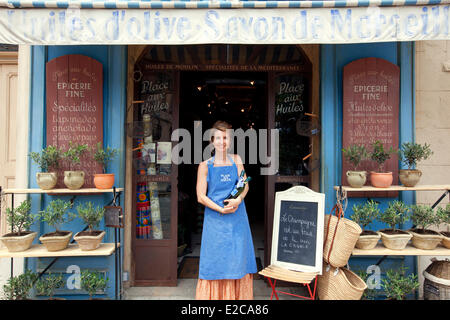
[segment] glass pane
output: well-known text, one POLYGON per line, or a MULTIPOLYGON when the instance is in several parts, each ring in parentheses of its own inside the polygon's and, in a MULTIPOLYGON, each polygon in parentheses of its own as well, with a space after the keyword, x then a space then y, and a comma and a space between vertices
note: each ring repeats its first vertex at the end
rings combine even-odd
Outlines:
POLYGON ((306 76, 299 74, 283 74, 275 77, 275 104, 274 108, 275 118, 275 128, 279 130, 280 145, 279 150, 279 175, 308 175, 308 170, 304 159, 310 152, 309 144, 311 139, 304 133, 305 124, 311 119, 304 114, 307 112, 309 86, 306 76))
POLYGON ((137 182, 137 189, 136 214, 136 238, 141 239, 170 239, 171 237, 170 231, 171 217, 171 184, 167 182, 137 182))

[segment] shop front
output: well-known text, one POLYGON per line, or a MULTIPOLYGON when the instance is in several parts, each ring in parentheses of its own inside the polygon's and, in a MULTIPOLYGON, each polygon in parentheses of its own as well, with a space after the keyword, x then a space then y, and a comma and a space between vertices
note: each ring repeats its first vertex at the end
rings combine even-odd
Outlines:
MULTIPOLYGON (((124 228, 120 229, 121 249, 120 265, 123 272, 117 280, 114 271, 117 267, 113 257, 70 257, 53 262, 48 258, 27 259, 28 268, 41 272, 51 263, 51 271, 72 275, 74 267, 103 271, 110 280, 105 296, 114 297, 115 280, 126 286, 176 286, 179 257, 196 254, 199 246, 203 209, 197 202, 195 187, 198 164, 207 158, 209 141, 206 132, 217 119, 231 122, 235 131, 235 151, 241 155, 248 175, 252 177, 246 203, 257 256, 263 268, 270 263, 275 193, 299 184, 325 194, 325 212, 329 213, 336 200, 335 186, 344 184, 342 177, 343 162, 341 152, 345 129, 343 106, 343 70, 348 63, 366 58, 377 58, 399 67, 398 108, 389 130, 394 131, 392 145, 414 140, 414 41, 448 39, 448 6, 443 4, 403 5, 379 3, 375 6, 326 1, 278 2, 202 2, 149 2, 105 4, 80 3, 78 7, 62 3, 45 3, 45 8, 35 8, 19 3, 0 3, 0 43, 31 44, 29 151, 39 151, 49 143, 49 110, 47 81, 48 63, 57 58, 82 55, 100 62, 103 72, 101 130, 101 143, 119 150, 119 156, 112 161, 107 170, 116 176, 115 187, 125 189, 120 195, 120 202, 124 209, 124 228)), ((414 194, 400 192, 381 196, 370 195, 384 206, 394 198, 413 204, 414 194)), ((90 201, 105 205, 111 201, 111 194, 76 196, 75 203, 90 201)), ((33 205, 41 210, 56 196, 32 194, 33 205)), ((30 163, 27 188, 38 188, 34 177, 38 169, 30 163)), ((350 264, 362 268, 375 263, 371 258, 353 258, 350 264)), ((72 286, 59 293, 75 299, 83 292, 72 286)), ((108 231, 103 242, 114 242, 115 231, 104 224, 100 226, 108 231)), ((80 221, 73 221, 66 227, 77 231, 83 227, 80 221)), ((44 222, 32 227, 42 234, 48 230, 44 222)), ((414 268, 413 258, 403 258, 411 272, 414 268)), ((366 198, 349 198, 348 208, 366 198)))

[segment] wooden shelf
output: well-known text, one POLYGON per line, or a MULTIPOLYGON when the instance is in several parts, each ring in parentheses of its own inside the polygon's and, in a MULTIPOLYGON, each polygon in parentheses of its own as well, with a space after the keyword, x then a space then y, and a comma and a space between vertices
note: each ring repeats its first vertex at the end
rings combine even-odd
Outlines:
MULTIPOLYGON (((87 251, 82 251, 78 245, 79 244, 69 244, 67 248, 63 250, 59 251, 51 252, 47 251, 44 245, 40 244, 36 244, 32 245, 29 249, 21 252, 10 252, 5 248, 0 248, 0 258, 13 258, 46 257, 60 257, 83 256, 108 256, 115 252, 115 243, 101 243, 99 248, 95 250, 87 251)), ((120 243, 116 244, 119 248, 120 243)))
MULTIPOLYGON (((450 190, 450 185, 417 185, 414 187, 409 187, 393 185, 388 188, 378 188, 371 186, 364 186, 360 188, 355 188, 347 186, 342 186, 342 191, 353 192, 362 192, 385 191, 433 191, 450 190)), ((339 190, 339 186, 334 186, 334 190, 339 190)))
POLYGON ((387 255, 394 256, 450 256, 450 250, 439 244, 434 250, 428 250, 418 249, 409 244, 404 249, 400 250, 394 250, 386 248, 383 244, 379 243, 375 248, 369 250, 365 250, 356 248, 353 249, 352 256, 383 256, 387 255))
MULTIPOLYGON (((106 189, 88 188, 84 188, 75 190, 67 189, 68 188, 46 190, 35 188, 37 189, 6 189, 2 190, 2 193, 7 194, 37 194, 60 195, 68 195, 97 194, 108 193, 112 193, 115 191, 112 189, 106 189)), ((124 190, 124 188, 116 188, 116 192, 120 192, 124 190)))

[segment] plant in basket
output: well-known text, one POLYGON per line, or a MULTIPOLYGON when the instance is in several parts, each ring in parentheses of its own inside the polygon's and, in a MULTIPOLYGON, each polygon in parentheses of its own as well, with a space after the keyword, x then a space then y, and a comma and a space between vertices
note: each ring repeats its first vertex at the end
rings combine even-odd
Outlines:
POLYGON ((70 140, 68 149, 63 153, 63 158, 67 160, 69 164, 69 170, 64 172, 64 183, 69 189, 74 190, 79 189, 83 186, 84 182, 85 174, 82 170, 74 170, 75 166, 80 164, 82 155, 87 151, 89 145, 83 144, 76 144, 71 142, 70 140))
POLYGON ((376 219, 380 213, 377 202, 370 200, 365 203, 364 205, 360 204, 354 205, 352 209, 353 213, 349 218, 360 225, 362 229, 362 231, 356 243, 356 247, 360 249, 373 249, 376 245, 381 236, 378 232, 373 231, 364 229, 376 219))
POLYGON ((363 300, 375 300, 375 299, 377 295, 376 289, 373 289, 374 286, 372 285, 369 287, 368 283, 370 274, 365 271, 361 269, 359 269, 354 271, 361 279, 365 283, 366 283, 368 287, 364 291, 361 298, 363 300))
POLYGON ((386 278, 382 280, 381 286, 384 291, 386 295, 387 299, 394 300, 405 300, 407 295, 414 292, 420 285, 418 279, 417 275, 411 274, 405 277, 406 269, 402 266, 399 271, 394 269, 386 271, 386 278))
POLYGON ((395 200, 393 202, 389 202, 388 207, 384 212, 380 213, 379 221, 383 222, 389 225, 390 229, 378 230, 381 235, 382 242, 384 246, 390 249, 396 250, 400 250, 405 248, 408 242, 412 237, 411 233, 403 230, 397 229, 396 226, 400 225, 409 220, 410 207, 401 201, 395 200))
POLYGON ((27 268, 24 273, 20 275, 9 278, 6 283, 3 287, 3 291, 4 299, 9 300, 29 300, 30 292, 33 287, 33 285, 37 278, 37 274, 34 273, 27 268))
POLYGON ((64 282, 62 274, 57 275, 51 274, 50 274, 45 277, 42 277, 36 281, 35 286, 37 296, 38 295, 48 296, 48 300, 66 300, 62 298, 53 298, 54 293, 56 289, 63 288, 64 288, 64 282))
POLYGON ((85 251, 98 249, 102 240, 105 235, 105 231, 95 230, 99 225, 104 216, 105 208, 98 206, 94 208, 92 202, 88 202, 77 207, 78 215, 90 229, 87 231, 82 231, 77 233, 74 238, 79 245, 81 250, 85 251))
POLYGON ((40 152, 31 152, 29 155, 33 161, 36 163, 41 170, 41 172, 36 173, 36 181, 39 187, 44 190, 48 190, 54 188, 57 182, 57 173, 58 172, 54 171, 60 167, 60 162, 62 158, 62 152, 60 148, 50 145, 49 145, 40 152))
POLYGON ((366 180, 366 171, 358 171, 358 167, 362 160, 366 160, 368 153, 364 145, 358 145, 354 144, 342 149, 343 155, 346 161, 351 164, 353 169, 346 172, 347 181, 351 187, 357 188, 361 187, 365 184, 366 180))
POLYGON ((421 170, 414 169, 412 168, 416 167, 418 162, 428 159, 433 153, 431 149, 429 144, 425 143, 424 145, 408 142, 404 142, 398 151, 403 163, 408 166, 408 169, 399 170, 399 177, 402 184, 407 187, 414 187, 419 181, 422 174, 421 170))
POLYGON ((93 300, 93 296, 97 293, 103 293, 108 286, 107 285, 109 279, 104 277, 100 272, 88 270, 83 270, 81 273, 81 289, 82 289, 88 292, 90 300, 93 300))
POLYGON ((429 226, 434 225, 439 225, 440 221, 439 216, 435 214, 431 206, 425 205, 414 205, 410 207, 412 211, 411 219, 413 223, 417 228, 409 230, 413 236, 412 239, 412 243, 416 248, 428 250, 434 249, 441 241, 443 237, 440 233, 432 230, 428 229, 429 226))
POLYGON ((370 178, 372 186, 381 188, 385 188, 389 187, 392 183, 393 179, 392 172, 385 172, 384 169, 385 162, 390 159, 392 154, 396 153, 392 146, 390 146, 389 150, 385 150, 384 146, 380 140, 376 140, 372 145, 372 150, 370 153, 370 159, 376 162, 378 166, 378 172, 370 171, 370 178))
POLYGON ((6 209, 7 221, 11 228, 11 232, 4 235, 0 237, 0 239, 7 248, 9 252, 20 252, 29 249, 33 241, 37 234, 37 232, 28 231, 35 219, 35 215, 30 215, 31 205, 31 200, 24 200, 20 205, 13 209, 8 208, 6 209))
POLYGON ((58 199, 50 202, 44 211, 40 211, 39 215, 42 221, 55 228, 55 232, 47 233, 41 236, 39 239, 46 247, 48 251, 58 251, 62 250, 66 248, 70 240, 72 235, 72 231, 64 231, 60 230, 60 226, 65 223, 72 221, 75 217, 75 213, 67 211, 72 207, 71 201, 65 201, 58 199))
POLYGON ((105 150, 102 145, 99 141, 96 146, 92 149, 93 159, 102 166, 103 170, 102 174, 94 174, 94 183, 97 189, 109 189, 113 187, 114 183, 114 174, 106 173, 106 168, 108 164, 117 154, 117 150, 109 147, 109 145, 105 150))
MULTIPOLYGON (((445 209, 440 207, 438 209, 436 214, 437 214, 439 220, 439 224, 445 223, 443 224, 449 225, 450 223, 450 203, 448 203, 445 209)), ((446 248, 450 248, 450 232, 446 231, 442 231, 440 232, 443 236, 442 243, 446 248)))

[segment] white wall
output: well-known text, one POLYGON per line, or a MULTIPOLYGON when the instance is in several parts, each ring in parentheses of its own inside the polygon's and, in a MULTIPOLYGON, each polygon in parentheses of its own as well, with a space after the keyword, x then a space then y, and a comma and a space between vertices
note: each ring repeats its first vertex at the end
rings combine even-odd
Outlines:
MULTIPOLYGON (((420 183, 424 185, 429 184, 439 185, 450 184, 450 71, 445 70, 444 65, 447 61, 450 66, 450 41, 416 41, 415 64, 416 99, 416 143, 429 143, 434 153, 431 158, 420 163, 418 167, 423 173, 420 183)), ((416 193, 416 200, 418 204, 427 204, 432 205, 445 191, 423 191, 416 193)), ((419 297, 423 298, 423 271, 430 263, 431 256, 418 257, 418 273, 421 284, 419 297)), ((445 206, 449 201, 449 195, 441 201, 440 206, 445 206)), ((440 230, 450 231, 449 225, 440 226, 440 230)), ((446 258, 441 256, 439 260, 446 258)))

